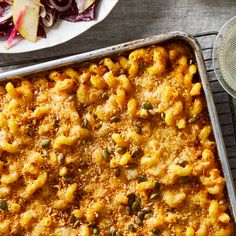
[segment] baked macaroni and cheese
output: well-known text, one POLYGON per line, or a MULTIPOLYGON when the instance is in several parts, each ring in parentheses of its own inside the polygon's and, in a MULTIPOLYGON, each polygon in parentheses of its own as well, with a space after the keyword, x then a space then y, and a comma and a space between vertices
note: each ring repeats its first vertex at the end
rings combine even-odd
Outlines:
POLYGON ((197 69, 188 47, 178 41, 134 50, 128 53, 49 72, 42 76, 36 76, 32 79, 22 78, 1 84, 0 95, 0 235, 15 235, 90 236, 94 235, 117 236, 143 236, 147 235, 178 236, 233 236, 233 220, 228 210, 229 204, 226 198, 225 181, 221 173, 211 126, 208 116, 200 82, 197 78, 197 69))

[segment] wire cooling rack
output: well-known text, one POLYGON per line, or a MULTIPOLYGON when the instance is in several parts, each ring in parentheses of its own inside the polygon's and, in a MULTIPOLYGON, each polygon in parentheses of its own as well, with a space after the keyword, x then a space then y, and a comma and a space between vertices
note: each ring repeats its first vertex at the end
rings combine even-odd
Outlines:
POLYGON ((223 135, 231 168, 234 180, 236 186, 236 115, 234 107, 234 102, 232 97, 228 94, 224 90, 219 83, 215 75, 212 62, 212 57, 213 43, 218 32, 208 32, 204 33, 201 33, 194 35, 197 39, 201 45, 206 66, 214 99, 216 106, 218 114, 223 135))

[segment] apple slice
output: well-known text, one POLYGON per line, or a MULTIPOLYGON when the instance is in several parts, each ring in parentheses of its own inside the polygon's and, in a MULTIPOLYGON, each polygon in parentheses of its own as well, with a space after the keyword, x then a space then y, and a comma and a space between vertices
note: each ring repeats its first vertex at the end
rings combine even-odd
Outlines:
POLYGON ((13 11, 13 21, 15 25, 21 11, 24 10, 25 12, 20 26, 18 30, 19 33, 26 39, 32 42, 35 42, 37 38, 37 35, 39 20, 40 4, 40 0, 14 0, 12 5, 13 11))
POLYGON ((81 13, 88 9, 91 5, 95 3, 96 0, 75 0, 75 2, 76 2, 79 13, 81 13))

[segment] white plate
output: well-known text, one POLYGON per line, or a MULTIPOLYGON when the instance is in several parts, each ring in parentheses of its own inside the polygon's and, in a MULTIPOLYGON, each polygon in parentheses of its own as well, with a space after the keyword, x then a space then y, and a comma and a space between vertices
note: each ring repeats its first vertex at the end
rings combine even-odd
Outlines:
POLYGON ((33 43, 19 37, 14 39, 14 46, 7 50, 4 47, 6 43, 7 38, 0 38, 0 53, 19 53, 33 51, 50 47, 63 43, 81 34, 86 31, 93 26, 105 19, 118 2, 120 0, 100 0, 96 13, 96 19, 91 21, 85 22, 81 22, 73 23, 62 20, 59 20, 56 25, 48 30, 46 39, 42 38, 38 38, 37 42, 33 43))

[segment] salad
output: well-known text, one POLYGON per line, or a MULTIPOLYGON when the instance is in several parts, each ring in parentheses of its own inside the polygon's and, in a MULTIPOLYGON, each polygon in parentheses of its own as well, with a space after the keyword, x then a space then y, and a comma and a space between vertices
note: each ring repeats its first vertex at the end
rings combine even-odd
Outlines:
POLYGON ((99 0, 0 0, 0 37, 4 36, 8 36, 7 47, 11 47, 13 42, 14 37, 19 33, 22 37, 32 42, 36 42, 37 37, 41 37, 46 38, 46 28, 51 28, 59 19, 64 20, 71 22, 89 21, 95 19, 96 15, 96 10, 99 0))

